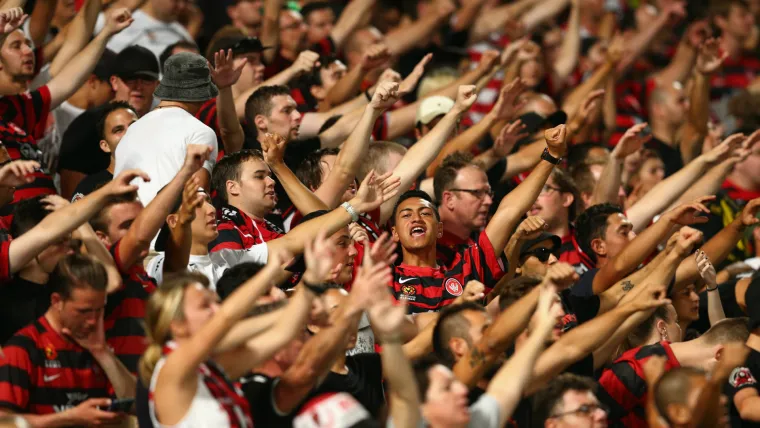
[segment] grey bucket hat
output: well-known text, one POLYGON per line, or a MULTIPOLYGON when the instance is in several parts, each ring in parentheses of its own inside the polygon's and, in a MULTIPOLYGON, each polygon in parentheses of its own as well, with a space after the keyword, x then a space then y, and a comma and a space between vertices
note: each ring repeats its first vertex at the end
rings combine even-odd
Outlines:
POLYGON ((164 68, 164 74, 153 95, 163 100, 191 102, 203 102, 218 96, 218 89, 212 80, 206 59, 200 55, 187 52, 183 52, 171 56, 166 62, 164 68))

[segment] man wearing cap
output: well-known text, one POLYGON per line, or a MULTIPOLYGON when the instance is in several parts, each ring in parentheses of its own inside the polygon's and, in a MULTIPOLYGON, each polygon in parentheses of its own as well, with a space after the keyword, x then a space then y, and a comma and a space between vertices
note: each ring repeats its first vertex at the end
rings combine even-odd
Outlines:
MULTIPOLYGON (((86 111, 74 120, 63 135, 59 163, 59 172, 61 176, 61 193, 64 198, 71 198, 79 182, 87 176, 98 173, 109 167, 110 155, 99 148, 102 135, 97 126, 108 109, 108 105, 99 105, 86 111)), ((154 101, 153 92, 158 84, 159 72, 158 60, 148 49, 135 45, 124 49, 115 56, 109 82, 114 95, 114 101, 128 102, 140 118, 151 110, 154 101)))
POLYGON ((217 96, 219 92, 212 80, 207 61, 200 55, 184 52, 167 59, 164 75, 154 95, 162 100, 156 109, 147 114, 129 128, 119 144, 115 152, 116 163, 114 176, 127 169, 139 169, 146 172, 151 178, 151 182, 138 182, 138 194, 143 204, 148 205, 161 188, 173 178, 182 166, 187 146, 191 144, 209 146, 212 155, 207 159, 198 174, 201 186, 205 188, 209 187, 210 174, 218 154, 217 140, 213 130, 198 120, 194 116, 205 102, 217 96))
POLYGON ((558 255, 561 244, 561 240, 558 236, 545 232, 541 232, 536 238, 525 240, 520 247, 519 258, 520 262, 518 267, 520 275, 542 277, 546 274, 548 267, 558 262, 558 255))

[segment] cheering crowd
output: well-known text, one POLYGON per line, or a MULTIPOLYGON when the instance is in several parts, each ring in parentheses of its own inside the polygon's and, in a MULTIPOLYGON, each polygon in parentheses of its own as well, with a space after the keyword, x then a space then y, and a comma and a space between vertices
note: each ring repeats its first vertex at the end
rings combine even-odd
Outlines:
POLYGON ((760 427, 760 60, 760 0, 199 0, 2 0, 0 14, 0 427, 140 427, 453 428, 760 427))

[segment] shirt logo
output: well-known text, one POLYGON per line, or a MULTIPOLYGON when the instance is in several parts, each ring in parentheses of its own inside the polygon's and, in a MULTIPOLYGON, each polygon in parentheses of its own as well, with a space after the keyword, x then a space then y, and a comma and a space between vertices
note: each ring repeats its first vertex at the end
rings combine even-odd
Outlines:
POLYGON ((729 381, 730 385, 734 388, 740 388, 744 386, 748 386, 756 384, 756 381, 751 372, 747 367, 736 367, 731 373, 729 377, 729 381))
POLYGON ((405 285, 407 286, 402 286, 401 289, 402 294, 398 296, 399 301, 400 300, 415 301, 416 299, 416 288, 412 285, 405 285))
POLYGON ((49 360, 53 360, 57 359, 57 352, 53 346, 52 344, 48 344, 47 346, 46 344, 44 351, 47 359, 49 360))
POLYGON ((447 292, 453 296, 457 297, 462 295, 463 291, 462 284, 455 278, 450 278, 445 281, 444 286, 447 292))
POLYGON ((412 280, 417 279, 416 277, 406 277, 408 278, 403 278, 398 280, 399 284, 403 284, 412 280))
POLYGON ((43 381, 46 383, 51 382, 57 379, 61 376, 60 372, 59 374, 51 375, 50 376, 46 375, 43 376, 43 381))

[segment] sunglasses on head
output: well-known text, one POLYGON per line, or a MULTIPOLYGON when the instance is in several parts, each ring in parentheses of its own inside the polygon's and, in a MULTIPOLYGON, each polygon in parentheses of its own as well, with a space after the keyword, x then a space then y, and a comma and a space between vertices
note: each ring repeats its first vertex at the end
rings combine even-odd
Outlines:
POLYGON ((546 263, 552 254, 558 258, 558 252, 553 249, 541 247, 523 253, 523 257, 535 256, 541 263, 546 263))

